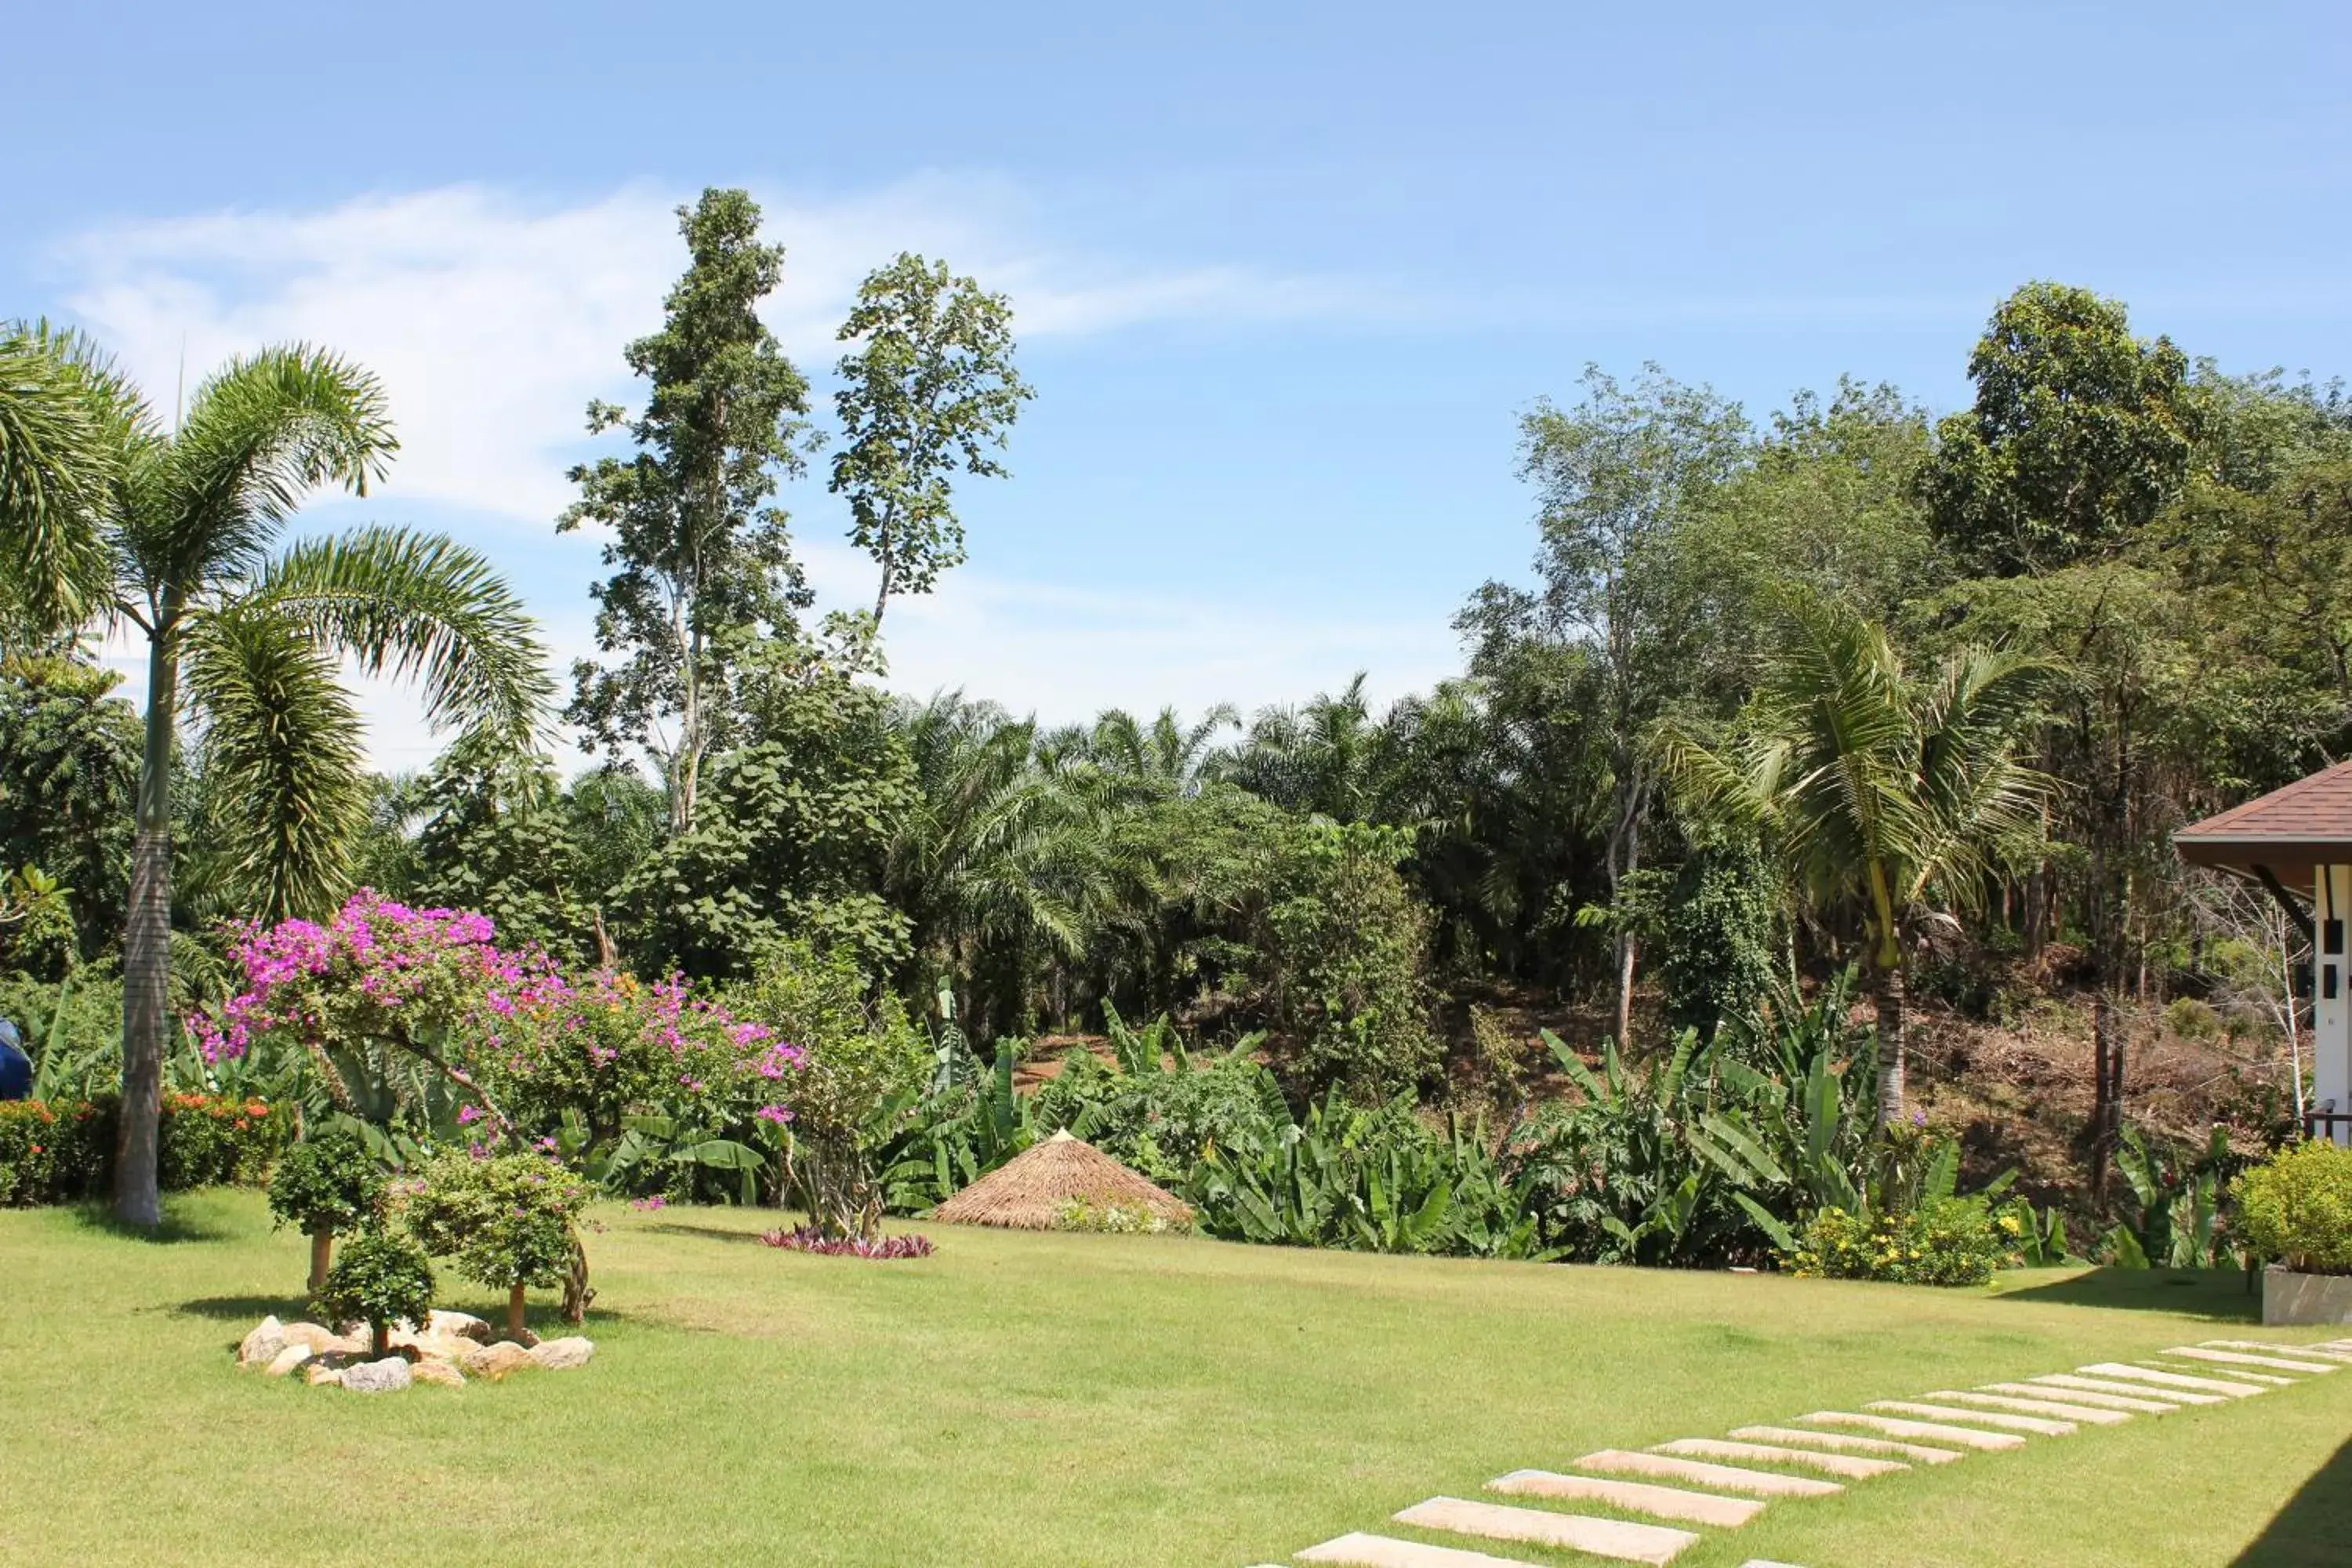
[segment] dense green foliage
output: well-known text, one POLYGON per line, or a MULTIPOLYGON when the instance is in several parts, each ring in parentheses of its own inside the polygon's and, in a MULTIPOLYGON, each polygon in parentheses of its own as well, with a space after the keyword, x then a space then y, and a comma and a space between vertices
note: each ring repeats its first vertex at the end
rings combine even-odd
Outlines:
POLYGON ((2281 1262, 2293 1270, 2313 1273, 2352 1273, 2352 1151, 2316 1141, 2283 1152, 2241 1176, 2236 1185, 2239 1228, 2256 1257, 2281 1262))
POLYGON ((363 1141, 347 1131, 329 1130, 292 1144, 279 1159, 268 1188, 271 1212, 278 1221, 311 1236, 341 1233, 374 1221, 382 1214, 388 1185, 385 1173, 363 1141))
POLYGON ((1805 1226, 1798 1246, 1784 1259, 1790 1272, 1801 1277, 1865 1279, 1938 1286, 1975 1286, 1989 1283, 1995 1270, 2016 1257, 2014 1233, 2021 1223, 2013 1215, 1996 1217, 1983 1199, 1951 1197, 1928 1201, 1913 1209, 1864 1218, 1834 1207, 1819 1210, 1805 1226))
POLYGON ((344 1244, 314 1301, 314 1309, 336 1324, 360 1320, 371 1325, 375 1354, 388 1354, 390 1332, 400 1322, 424 1324, 432 1310, 436 1281, 425 1249, 410 1237, 394 1228, 378 1227, 362 1231, 344 1244))

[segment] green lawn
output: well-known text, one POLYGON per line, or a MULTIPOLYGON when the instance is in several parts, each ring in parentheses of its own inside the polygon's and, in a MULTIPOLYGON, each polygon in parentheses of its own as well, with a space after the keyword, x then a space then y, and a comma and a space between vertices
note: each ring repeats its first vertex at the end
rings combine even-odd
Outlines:
MULTIPOLYGON (((1468 1496, 1501 1471, 1947 1386, 2021 1377, 2220 1335, 2262 1338, 2236 1279, 2013 1277, 1999 1295, 1714 1275, 1381 1258, 1161 1238, 945 1232, 931 1260, 882 1264, 781 1254, 751 1240, 768 1216, 726 1210, 600 1211, 593 1364, 583 1372, 372 1399, 234 1373, 229 1350, 261 1312, 293 1309, 307 1259, 300 1237, 271 1232, 259 1197, 237 1192, 181 1198, 171 1241, 129 1240, 68 1211, 0 1213, 0 1561, 13 1564, 139 1562, 1228 1565, 1271 1562, 1437 1492, 1468 1496)), ((1684 1555, 1680 1568, 1724 1568, 1755 1555, 1822 1568, 1946 1564, 2315 1564, 2352 1561, 2352 1372, 2251 1401, 2151 1419, 1868 1483, 1831 1500, 1786 1503, 1684 1555)), ((458 1287, 446 1303, 493 1315, 488 1293, 458 1287)))

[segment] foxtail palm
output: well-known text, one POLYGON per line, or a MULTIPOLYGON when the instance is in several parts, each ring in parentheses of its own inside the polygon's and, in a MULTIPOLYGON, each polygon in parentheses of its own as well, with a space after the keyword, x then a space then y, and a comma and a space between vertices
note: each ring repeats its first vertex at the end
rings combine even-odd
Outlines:
MULTIPOLYGON (((201 736, 212 795, 227 805, 218 844, 252 912, 267 920, 320 910, 348 887, 354 843, 368 805, 358 714, 336 675, 344 657, 363 671, 415 679, 430 721, 496 732, 526 744, 540 722, 549 689, 531 621, 480 556, 443 538, 381 526, 275 548, 306 495, 330 486, 364 496, 397 448, 375 378, 330 352, 296 344, 231 361, 195 389, 176 428, 167 430, 128 382, 82 340, 34 327, 8 335, 20 351, 47 360, 75 392, 79 418, 103 434, 99 470, 53 492, 48 550, 0 552, 9 598, 53 633, 128 622, 148 643, 149 689, 124 956, 123 1095, 115 1203, 126 1222, 158 1224, 157 1123, 169 979, 173 755, 184 704, 201 736)), ((14 509, 2 521, 13 534, 31 525, 14 509)))
POLYGON ((1790 601, 1780 616, 1780 641, 1734 740, 1717 749, 1671 724, 1660 731, 1666 771, 1686 809, 1740 821, 1761 832, 1801 890, 1820 907, 1859 906, 1878 1019, 1879 1116, 1883 1126, 1904 1114, 1906 972, 1910 942, 1928 922, 1979 905, 1994 873, 2037 834, 2050 782, 2018 760, 2019 742, 2048 670, 2037 659, 1972 648, 1950 656, 1926 681, 1911 679, 1883 627, 1843 606, 1809 597, 1790 601))

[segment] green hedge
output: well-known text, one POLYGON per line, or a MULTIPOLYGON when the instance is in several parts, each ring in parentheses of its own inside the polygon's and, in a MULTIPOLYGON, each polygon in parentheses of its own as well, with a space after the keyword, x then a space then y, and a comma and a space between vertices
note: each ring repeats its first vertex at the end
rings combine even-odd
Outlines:
MULTIPOLYGON (((0 1205, 17 1206, 70 1202, 105 1194, 110 1189, 118 1131, 118 1102, 108 1100, 0 1102, 0 1205)), ((290 1136, 290 1115, 280 1106, 222 1097, 168 1093, 163 1096, 160 1132, 160 1179, 165 1190, 262 1182, 290 1136)))

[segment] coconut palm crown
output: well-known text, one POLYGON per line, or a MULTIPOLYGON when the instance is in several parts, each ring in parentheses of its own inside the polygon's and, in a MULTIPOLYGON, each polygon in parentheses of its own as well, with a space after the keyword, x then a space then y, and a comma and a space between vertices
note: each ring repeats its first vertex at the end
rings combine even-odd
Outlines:
POLYGON ((1906 974, 1910 949, 1927 930, 1949 923, 1951 910, 1976 908, 1996 872, 2037 841, 2052 782, 2020 760, 2021 742, 2051 669, 2043 661, 1973 647, 1950 655, 1925 679, 1912 678, 1883 627, 1844 606, 1807 595, 1784 604, 1780 647, 1730 740, 1710 746, 1676 723, 1662 726, 1659 740, 1666 773, 1686 809, 1756 830, 1817 910, 1858 909, 1878 1023, 1880 1123, 1891 1124, 1904 1114, 1906 974))

